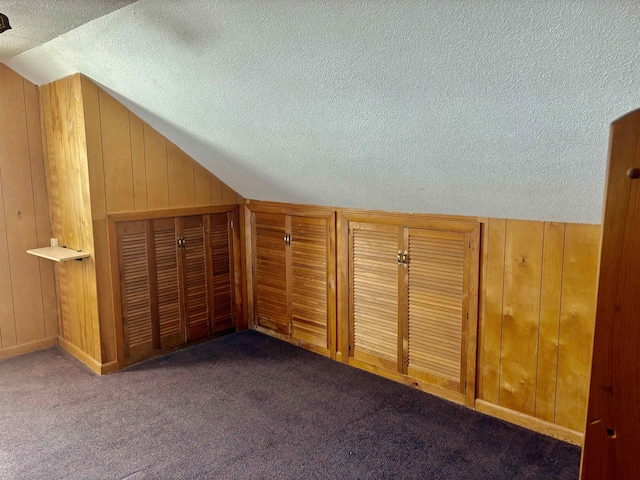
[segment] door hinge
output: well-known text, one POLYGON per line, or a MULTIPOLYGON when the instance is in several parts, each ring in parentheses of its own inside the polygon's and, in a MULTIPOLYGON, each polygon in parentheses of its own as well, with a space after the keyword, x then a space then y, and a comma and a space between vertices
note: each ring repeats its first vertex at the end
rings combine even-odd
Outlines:
POLYGON ((234 221, 231 221, 230 224, 230 228, 233 229, 234 229, 234 221))
POLYGON ((469 241, 468 244, 468 248, 471 248, 471 241, 469 241))
POLYGON ((467 385, 467 381, 465 381, 464 383, 464 387, 466 390, 467 385))
POLYGON ((469 318, 469 314, 467 311, 466 316, 467 321, 469 318))
POLYGON ((351 235, 351 230, 349 226, 348 229, 348 234, 351 235))
POLYGON ((351 345, 349 345, 348 348, 348 353, 351 353, 351 345))

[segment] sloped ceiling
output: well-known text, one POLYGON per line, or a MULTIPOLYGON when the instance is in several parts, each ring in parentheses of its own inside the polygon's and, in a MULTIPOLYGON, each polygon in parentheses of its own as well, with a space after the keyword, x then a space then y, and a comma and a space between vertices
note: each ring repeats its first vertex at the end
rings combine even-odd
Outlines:
POLYGON ((596 223, 600 223, 609 129, 611 121, 640 105, 640 2, 583 0, 385 1, 180 1, 140 0, 13 58, 5 63, 39 85, 79 71, 103 85, 154 127, 247 198, 372 209, 596 223))
POLYGON ((56 37, 90 21, 134 2, 135 0, 31 0, 9 1, 4 0, 0 6, 0 12, 8 16, 12 29, 0 38, 0 62, 44 43, 56 37))

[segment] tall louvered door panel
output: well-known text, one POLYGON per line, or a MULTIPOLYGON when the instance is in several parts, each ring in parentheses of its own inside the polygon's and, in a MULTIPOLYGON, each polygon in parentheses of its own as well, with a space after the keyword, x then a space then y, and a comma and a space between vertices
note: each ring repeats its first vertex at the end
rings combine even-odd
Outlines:
POLYGON ((211 267, 208 272, 211 277, 207 280, 211 286, 209 290, 210 302, 212 313, 210 327, 212 334, 231 328, 235 325, 235 308, 233 268, 234 263, 232 230, 230 226, 230 213, 222 213, 208 216, 209 245, 208 256, 211 267))
POLYGON ((405 228, 404 233, 407 255, 405 271, 406 305, 405 317, 406 321, 407 349, 405 356, 405 373, 410 376, 461 394, 465 393, 468 320, 468 284, 469 276, 478 272, 470 266, 472 241, 469 233, 463 233, 405 228))
POLYGON ((157 290, 157 317, 159 325, 160 345, 162 349, 170 348, 185 342, 185 331, 181 305, 180 282, 177 253, 177 239, 175 218, 167 218, 152 221, 153 229, 153 239, 155 258, 155 267, 157 290))
POLYGON ((285 335, 291 335, 291 308, 289 291, 291 284, 289 279, 290 271, 287 257, 290 253, 285 240, 289 219, 286 215, 273 214, 254 212, 252 222, 252 235, 254 258, 253 270, 254 286, 255 323, 260 327, 266 328, 285 335))
POLYGON ((209 323, 210 315, 207 276, 206 240, 204 220, 203 216, 180 217, 178 221, 179 236, 181 240, 179 247, 180 252, 179 259, 179 266, 183 283, 182 288, 184 317, 186 325, 186 335, 188 341, 209 335, 209 323))
POLYGON ((290 221, 291 279, 291 308, 292 336, 300 342, 329 350, 328 337, 329 308, 328 267, 331 263, 329 246, 332 226, 327 218, 314 218, 291 216, 290 221))
POLYGON ((350 356, 356 360, 395 371, 399 368, 401 356, 401 324, 400 320, 401 306, 399 295, 401 278, 397 252, 402 248, 400 230, 399 226, 351 222, 349 226, 350 230, 350 277, 351 307, 350 356))
POLYGON ((145 221, 121 223, 117 228, 117 240, 119 263, 123 329, 125 346, 126 362, 135 362, 150 355, 159 345, 159 332, 153 320, 152 304, 151 299, 154 293, 152 283, 153 245, 150 241, 149 229, 149 222, 145 221))

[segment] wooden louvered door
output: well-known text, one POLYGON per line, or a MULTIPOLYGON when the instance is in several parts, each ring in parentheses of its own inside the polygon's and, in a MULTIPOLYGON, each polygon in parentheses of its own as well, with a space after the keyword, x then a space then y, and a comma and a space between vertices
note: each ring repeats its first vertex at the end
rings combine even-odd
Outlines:
POLYGON ((468 318, 468 278, 470 274, 471 238, 469 233, 404 228, 404 246, 408 254, 404 271, 405 324, 404 329, 405 334, 404 373, 414 378, 460 393, 465 394, 468 318))
POLYGON ((120 271, 120 280, 123 328, 126 357, 128 362, 133 362, 148 356, 159 346, 159 333, 153 322, 151 299, 153 294, 150 267, 153 246, 150 241, 149 230, 149 223, 145 221, 121 223, 117 229, 117 240, 120 271))
POLYGON ((351 315, 350 344, 351 357, 376 366, 397 371, 401 362, 401 316, 400 285, 401 277, 399 273, 398 252, 402 247, 402 240, 399 226, 351 222, 349 226, 350 230, 350 250, 349 254, 350 268, 351 315))
POLYGON ((186 327, 186 336, 189 341, 209 335, 209 323, 210 315, 207 276, 206 240, 204 220, 203 216, 192 216, 190 217, 179 217, 178 222, 178 234, 183 240, 182 244, 179 249, 179 267, 181 272, 182 284, 183 311, 186 327))
POLYGON ((180 282, 177 253, 177 240, 175 218, 152 220, 153 234, 154 257, 156 288, 157 295, 155 300, 152 296, 152 303, 157 311, 153 318, 158 318, 160 341, 160 348, 164 349, 173 347, 185 342, 185 331, 181 305, 180 282))
POLYGON ((254 212, 252 224, 253 228, 252 237, 253 241, 254 263, 253 267, 254 289, 255 322, 258 326, 269 329, 284 335, 291 335, 291 310, 289 289, 291 285, 288 256, 290 252, 285 243, 285 235, 288 231, 288 223, 290 219, 285 215, 254 212))
POLYGON ((290 220, 291 282, 291 310, 292 336, 304 343, 316 346, 328 350, 328 322, 330 295, 328 284, 328 267, 331 263, 329 247, 330 237, 332 231, 330 222, 325 218, 315 218, 292 216, 290 220))
POLYGON ((211 333, 216 333, 231 328, 235 325, 235 308, 233 268, 234 263, 232 230, 230 226, 230 213, 221 213, 207 216, 208 228, 208 238, 209 242, 207 256, 209 260, 208 279, 210 308, 212 312, 210 324, 211 333))

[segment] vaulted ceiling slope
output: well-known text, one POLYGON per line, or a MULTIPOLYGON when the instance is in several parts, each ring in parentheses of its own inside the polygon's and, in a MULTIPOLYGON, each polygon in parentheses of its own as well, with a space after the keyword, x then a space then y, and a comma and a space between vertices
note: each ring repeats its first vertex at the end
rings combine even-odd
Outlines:
POLYGON ((180 1, 140 0, 10 59, 7 64, 38 85, 80 71, 113 92, 127 106, 241 194, 256 199, 396 211, 455 214, 594 223, 600 223, 610 121, 640 106, 640 2, 600 0, 449 1, 319 1, 261 0, 180 1))
POLYGON ((12 30, 0 38, 0 63, 14 56, 44 43, 58 36, 97 18, 134 2, 134 0, 21 0, 19 1, 3 1, 0 5, 0 12, 8 17, 12 30))

